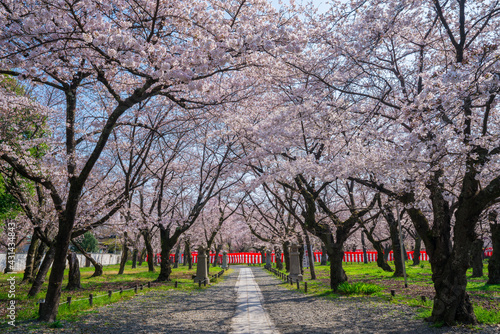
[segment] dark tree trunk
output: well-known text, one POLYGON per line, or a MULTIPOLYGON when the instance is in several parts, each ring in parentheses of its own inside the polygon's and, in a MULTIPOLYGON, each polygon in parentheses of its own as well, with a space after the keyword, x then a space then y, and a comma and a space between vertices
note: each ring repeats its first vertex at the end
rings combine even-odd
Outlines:
POLYGON ((77 290, 82 288, 81 285, 81 277, 80 272, 79 261, 77 255, 73 252, 69 252, 67 257, 69 265, 69 268, 68 283, 66 287, 66 290, 77 290))
POLYGON ((219 256, 220 252, 222 249, 222 244, 220 244, 215 247, 215 257, 213 265, 213 267, 216 267, 219 263, 219 256))
POLYGON ((381 245, 376 246, 374 245, 375 250, 376 248, 377 254, 377 263, 378 267, 379 267, 385 271, 389 272, 393 272, 394 271, 392 268, 385 259, 385 257, 381 245))
POLYGON ((50 247, 45 256, 35 278, 31 287, 28 293, 28 296, 33 297, 39 293, 44 282, 47 274, 54 259, 55 250, 54 246, 50 247))
POLYGON ((439 193, 435 192, 432 197, 435 212, 434 217, 433 235, 424 229, 429 225, 424 215, 420 210, 413 208, 407 210, 416 229, 422 229, 419 233, 425 243, 427 252, 429 256, 432 272, 432 278, 436 293, 431 317, 426 320, 434 322, 441 322, 452 327, 458 323, 469 324, 476 324, 477 322, 469 296, 466 291, 467 281, 466 272, 469 267, 471 246, 475 238, 474 230, 469 227, 475 225, 479 216, 474 214, 476 210, 473 203, 461 203, 455 213, 455 222, 453 244, 451 242, 451 213, 447 204, 439 193))
POLYGON ((379 267, 385 271, 389 272, 393 272, 393 270, 387 262, 387 257, 385 256, 382 244, 382 241, 376 240, 374 239, 373 234, 372 234, 368 232, 366 236, 368 239, 372 244, 374 248, 377 252, 377 263, 378 267, 379 267))
POLYGON ((433 280, 436 293, 433 306, 432 315, 428 320, 435 322, 442 321, 447 325, 455 325, 457 322, 466 324, 477 323, 469 296, 466 291, 467 280, 466 276, 466 272, 469 262, 469 258, 460 258, 454 263, 448 260, 443 266, 439 266, 432 262, 433 257, 431 257, 431 266, 433 266, 433 280))
POLYGON ((283 252, 284 256, 285 268, 286 272, 290 272, 290 248, 289 250, 290 243, 289 241, 285 241, 284 243, 283 241, 283 252))
POLYGON ((132 253, 132 267, 131 267, 132 269, 137 268, 138 253, 139 253, 138 249, 134 247, 132 253))
POLYGON ((41 242, 36 232, 34 232, 32 237, 30 245, 28 249, 26 260, 25 269, 22 281, 21 283, 29 282, 33 280, 34 263, 37 250, 41 242))
POLYGON ((190 243, 187 239, 185 242, 185 261, 187 261, 188 267, 188 269, 192 269, 193 266, 192 261, 192 256, 190 247, 190 243))
POLYGON ((383 245, 384 255, 384 260, 387 262, 389 258, 390 252, 392 249, 392 247, 390 243, 387 243, 383 245))
POLYGON ((159 275, 155 281, 158 282, 170 281, 170 277, 172 270, 170 260, 170 253, 173 248, 177 242, 178 238, 179 238, 180 234, 175 234, 171 237, 169 234, 169 230, 162 225, 160 225, 161 254, 160 271, 159 275))
POLYGON ((472 243, 471 258, 471 263, 473 271, 472 276, 473 277, 477 278, 478 277, 482 277, 483 275, 483 247, 484 243, 481 239, 477 239, 472 243))
POLYGON ((315 269, 314 256, 309 236, 307 230, 306 231, 304 227, 304 233, 306 244, 308 260, 309 260, 309 264, 311 279, 314 280, 316 279, 315 269))
POLYGON ((492 256, 488 259, 488 280, 487 284, 500 284, 500 224, 494 223, 490 223, 490 227, 491 235, 493 250, 492 256))
POLYGON ((138 266, 142 266, 142 264, 143 264, 146 253, 146 249, 144 247, 139 254, 138 261, 138 266))
POLYGON ((155 272, 154 263, 155 256, 154 253, 151 241, 151 237, 149 232, 147 230, 143 230, 142 233, 145 245, 147 252, 148 272, 155 272))
POLYGON ((327 265, 327 250, 323 243, 322 245, 321 243, 321 252, 322 252, 320 265, 325 266, 327 265))
POLYGON ((275 246, 274 251, 275 249, 276 262, 276 266, 278 270, 283 270, 283 264, 281 258, 281 249, 277 246, 275 246))
POLYGON ((264 250, 262 250, 260 251, 261 255, 261 263, 263 264, 267 263, 265 262, 266 260, 266 255, 264 250))
POLYGON ((128 260, 128 252, 129 254, 128 246, 124 245, 123 244, 122 254, 118 275, 122 275, 124 272, 125 267, 126 263, 128 260))
POLYGON ((362 247, 363 255, 363 263, 366 264, 368 263, 368 258, 366 245, 365 238, 365 234, 363 231, 361 234, 362 247))
POLYGON ((413 258, 413 266, 416 266, 420 264, 421 245, 421 239, 418 233, 416 233, 415 244, 413 258))
POLYGON ((179 266, 179 261, 181 248, 180 243, 179 243, 176 249, 176 251, 174 257, 174 264, 173 268, 178 268, 179 266))
POLYGON ((393 276, 396 277, 403 277, 404 273, 403 268, 404 264, 402 260, 401 253, 401 247, 399 235, 398 224, 396 219, 392 211, 392 208, 386 205, 384 209, 384 216, 389 226, 393 252, 395 269, 393 276))
MULTIPOLYGON (((66 258, 69 247, 75 214, 67 214, 70 218, 65 217, 64 220, 59 223, 59 229, 55 239, 55 251, 51 271, 49 277, 48 287, 45 302, 39 307, 39 321, 46 322, 53 322, 56 318, 60 299, 66 264, 66 258), (71 222, 67 220, 71 218, 71 222)), ((71 210, 75 210, 77 207, 71 207, 71 210)))
POLYGON ((85 250, 80 244, 76 242, 72 242, 72 243, 79 252, 82 253, 88 262, 92 263, 95 269, 93 275, 90 277, 95 277, 102 276, 103 274, 103 265, 99 263, 94 259, 92 258, 91 254, 88 254, 85 250))
POLYGON ((37 274, 42 262, 44 258, 45 253, 48 251, 48 247, 44 242, 40 242, 40 243, 36 252, 36 254, 34 260, 32 272, 32 278, 29 283, 32 283, 37 274))
POLYGON ((333 291, 337 291, 339 285, 347 281, 348 279, 346 274, 343 269, 342 262, 344 254, 341 246, 337 245, 332 245, 329 250, 328 254, 330 261, 330 287, 333 291))
POLYGON ((128 254, 129 250, 127 242, 128 237, 128 233, 126 232, 124 232, 124 241, 122 249, 122 255, 121 259, 120 264, 118 275, 122 275, 124 272, 125 266, 128 259, 128 254))

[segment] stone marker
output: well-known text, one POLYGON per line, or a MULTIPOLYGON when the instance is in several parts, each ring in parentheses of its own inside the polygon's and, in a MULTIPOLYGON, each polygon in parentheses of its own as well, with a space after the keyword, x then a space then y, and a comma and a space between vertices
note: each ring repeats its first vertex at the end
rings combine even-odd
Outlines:
POLYGON ((302 261, 302 267, 305 268, 309 268, 309 257, 308 252, 307 245, 304 245, 304 253, 302 261))
POLYGON ((226 270, 228 269, 228 256, 226 251, 223 251, 222 264, 222 268, 226 270))
POLYGON ((271 262, 271 252, 272 251, 268 250, 266 252, 266 263, 264 268, 266 269, 270 269, 272 267, 271 262))
POLYGON ((198 251, 198 256, 197 271, 195 279, 194 277, 194 282, 205 282, 209 284, 210 282, 207 273, 207 258, 205 250, 203 246, 199 246, 198 251))
POLYGON ((300 264, 300 260, 299 249, 298 245, 294 244, 292 244, 290 248, 291 248, 290 253, 290 272, 289 276, 294 282, 298 280, 301 281, 303 280, 303 277, 301 273, 300 264))

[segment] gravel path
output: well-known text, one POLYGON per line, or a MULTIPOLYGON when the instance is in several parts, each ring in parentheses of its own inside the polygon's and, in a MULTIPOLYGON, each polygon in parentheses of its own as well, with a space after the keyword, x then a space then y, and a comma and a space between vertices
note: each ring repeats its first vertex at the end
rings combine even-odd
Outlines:
POLYGON ((415 319, 415 311, 411 307, 384 302, 367 302, 353 297, 330 300, 310 296, 285 288, 282 282, 261 268, 253 267, 254 276, 260 287, 264 300, 263 306, 267 311, 279 331, 284 334, 299 333, 317 334, 322 333, 411 333, 425 334, 429 333, 500 333, 500 326, 484 326, 479 330, 472 331, 466 328, 432 328, 423 320, 415 319))

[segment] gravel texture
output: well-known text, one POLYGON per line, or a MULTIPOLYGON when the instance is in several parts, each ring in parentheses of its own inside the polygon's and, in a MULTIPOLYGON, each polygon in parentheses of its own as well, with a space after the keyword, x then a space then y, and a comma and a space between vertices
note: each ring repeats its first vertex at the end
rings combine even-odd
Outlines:
POLYGON ((353 297, 330 300, 310 296, 284 287, 284 283, 271 274, 259 268, 253 267, 253 272, 256 280, 260 287, 264 300, 263 304, 278 330, 283 334, 296 333, 309 333, 313 334, 326 333, 416 333, 420 334, 435 333, 500 333, 500 326, 480 326, 481 329, 472 330, 467 328, 431 328, 428 323, 420 319, 415 319, 415 311, 412 307, 385 302, 379 302, 369 301, 365 298, 357 298, 353 297))

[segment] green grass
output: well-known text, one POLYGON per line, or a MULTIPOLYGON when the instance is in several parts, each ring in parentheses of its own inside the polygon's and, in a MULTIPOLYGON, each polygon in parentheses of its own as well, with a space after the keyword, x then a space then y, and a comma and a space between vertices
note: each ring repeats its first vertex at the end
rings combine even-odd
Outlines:
POLYGON ((479 323, 486 324, 494 325, 500 323, 500 312, 488 310, 480 306, 474 307, 474 311, 479 323))
POLYGON ((369 284, 360 282, 352 283, 345 282, 338 286, 338 292, 339 292, 345 295, 370 295, 380 291, 384 289, 383 288, 374 284, 369 284))
MULTIPOLYGON (((175 289, 174 282, 178 282, 177 290, 193 291, 207 288, 202 285, 201 289, 191 278, 196 272, 196 267, 190 270, 183 266, 172 269, 171 282, 159 283, 152 283, 151 288, 147 288, 147 283, 156 279, 159 273, 159 267, 155 267, 156 272, 150 273, 146 265, 131 269, 131 262, 128 262, 124 274, 118 276, 119 265, 105 266, 103 276, 90 278, 94 271, 93 267, 87 268, 81 268, 81 282, 83 290, 69 291, 63 289, 60 301, 60 305, 57 317, 58 321, 75 321, 80 319, 82 315, 95 311, 96 308, 120 301, 132 299, 136 294, 133 289, 135 285, 144 285, 143 290, 137 290, 137 295, 146 293, 150 291, 158 291, 175 289), (93 307, 89 305, 89 293, 93 293, 93 307), (66 302, 69 296, 73 297, 70 307, 66 302), (108 290, 112 291, 111 297, 108 296, 108 290), (118 293, 120 288, 124 290, 122 294, 118 293)), ((16 323, 20 323, 35 320, 38 316, 38 301, 45 298, 48 276, 39 294, 34 298, 30 298, 26 295, 32 285, 26 284, 21 285, 22 273, 14 274, 16 278, 16 323)), ((0 309, 4 309, 9 301, 6 289, 0 287, 0 309)), ((6 279, 13 274, 5 275, 1 274, 0 279, 0 286, 5 285, 6 279)), ((210 274, 214 274, 223 269, 219 267, 210 267, 210 274)), ((66 269, 63 287, 67 285, 67 273, 66 269)), ((57 321, 49 326, 58 326, 61 324, 57 321)))

